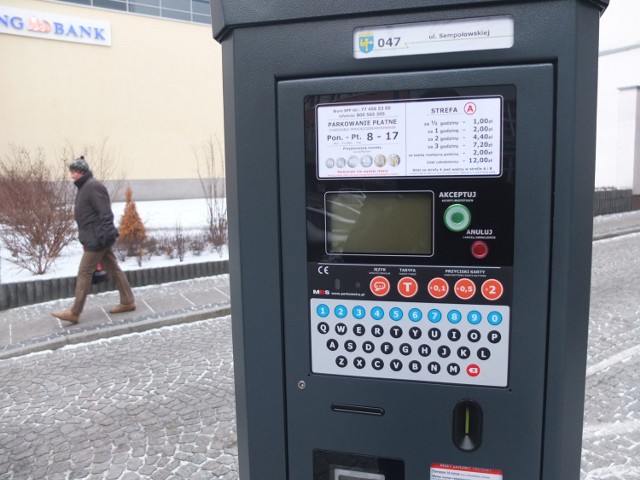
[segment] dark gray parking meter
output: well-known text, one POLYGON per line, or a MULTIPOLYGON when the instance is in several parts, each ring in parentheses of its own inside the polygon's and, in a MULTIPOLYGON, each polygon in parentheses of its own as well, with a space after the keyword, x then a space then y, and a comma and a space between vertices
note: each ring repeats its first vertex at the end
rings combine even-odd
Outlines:
POLYGON ((243 480, 567 480, 579 478, 589 300, 594 162, 598 23, 608 0, 355 0, 340 2, 213 0, 214 35, 223 46, 227 180, 240 475, 243 480))

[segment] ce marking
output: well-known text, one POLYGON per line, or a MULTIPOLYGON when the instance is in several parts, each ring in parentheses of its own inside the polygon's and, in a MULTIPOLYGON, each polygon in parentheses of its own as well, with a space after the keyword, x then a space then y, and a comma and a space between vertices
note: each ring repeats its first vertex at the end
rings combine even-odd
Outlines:
POLYGON ((329 275, 329 267, 328 265, 326 266, 319 266, 317 270, 317 272, 321 275, 329 275))

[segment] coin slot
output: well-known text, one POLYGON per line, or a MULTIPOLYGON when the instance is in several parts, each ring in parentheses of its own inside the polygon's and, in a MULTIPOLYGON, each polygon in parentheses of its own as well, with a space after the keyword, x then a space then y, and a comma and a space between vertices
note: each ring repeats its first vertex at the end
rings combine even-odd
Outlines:
POLYGON ((460 449, 464 451, 471 451, 475 450, 480 446, 482 439, 483 413, 479 404, 472 400, 463 400, 456 405, 453 414, 453 443, 460 449))

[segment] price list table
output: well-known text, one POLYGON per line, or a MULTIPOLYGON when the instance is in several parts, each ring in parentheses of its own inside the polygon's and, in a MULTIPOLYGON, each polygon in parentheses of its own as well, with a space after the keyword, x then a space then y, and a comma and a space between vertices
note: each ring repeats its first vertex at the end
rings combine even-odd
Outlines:
POLYGON ((378 177, 450 176, 500 176, 502 168, 502 96, 485 97, 430 99, 390 102, 370 102, 361 104, 321 105, 317 106, 317 124, 318 174, 319 178, 351 177, 355 178, 378 177))

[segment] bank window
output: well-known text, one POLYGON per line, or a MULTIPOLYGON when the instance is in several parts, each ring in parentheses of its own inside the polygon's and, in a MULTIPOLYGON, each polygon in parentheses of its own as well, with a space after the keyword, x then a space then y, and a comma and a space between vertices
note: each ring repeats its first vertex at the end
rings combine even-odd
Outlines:
POLYGON ((194 14, 205 15, 210 16, 211 13, 209 0, 192 0, 192 8, 194 14))
POLYGON ((145 15, 162 17, 197 23, 211 24, 210 9, 210 0, 58 0, 63 2, 90 6, 145 15))
POLYGON ((161 16, 167 18, 189 21, 192 19, 189 13, 184 11, 179 10, 167 9, 162 9, 161 16))
POLYGON ((120 0, 93 0, 93 6, 97 7, 110 9, 122 11, 127 11, 127 6, 126 1, 120 0))
POLYGON ((160 11, 159 7, 146 5, 147 4, 139 4, 133 3, 129 5, 129 11, 135 13, 146 15, 155 16, 160 16, 160 11))
POLYGON ((184 11, 189 10, 191 1, 189 0, 162 0, 162 6, 165 8, 177 10, 182 10, 184 11))

